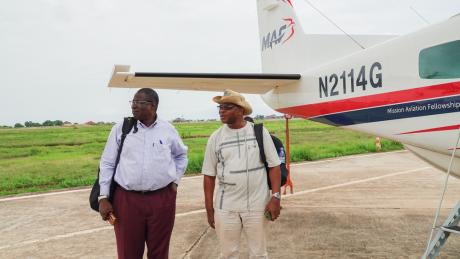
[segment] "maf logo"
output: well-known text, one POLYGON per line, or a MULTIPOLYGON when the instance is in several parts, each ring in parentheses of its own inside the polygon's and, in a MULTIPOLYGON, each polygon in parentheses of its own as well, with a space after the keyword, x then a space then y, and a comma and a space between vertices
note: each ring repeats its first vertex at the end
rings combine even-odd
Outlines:
POLYGON ((293 37, 295 30, 294 32, 295 23, 292 18, 284 18, 285 24, 284 24, 277 29, 275 29, 262 38, 262 51, 263 51, 268 48, 273 48, 273 45, 283 44, 291 38, 293 37))

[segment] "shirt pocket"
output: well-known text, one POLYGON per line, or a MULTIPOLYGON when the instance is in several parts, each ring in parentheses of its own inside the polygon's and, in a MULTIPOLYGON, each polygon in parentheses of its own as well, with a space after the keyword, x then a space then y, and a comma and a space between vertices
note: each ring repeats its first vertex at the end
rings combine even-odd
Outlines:
POLYGON ((171 150, 169 144, 164 140, 155 140, 153 144, 153 155, 155 159, 164 159, 166 163, 169 160, 171 156, 171 150))

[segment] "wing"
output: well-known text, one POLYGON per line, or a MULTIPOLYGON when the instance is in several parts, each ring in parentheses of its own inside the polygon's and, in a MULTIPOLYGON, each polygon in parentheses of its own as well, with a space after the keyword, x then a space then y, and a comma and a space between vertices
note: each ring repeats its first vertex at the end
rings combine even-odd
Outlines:
POLYGON ((268 92, 276 87, 280 87, 296 83, 301 78, 300 74, 256 74, 198 73, 157 73, 129 72, 131 66, 123 65, 115 65, 113 73, 108 86, 122 88, 144 88, 167 89, 186 90, 209 91, 223 91, 226 89, 231 89, 240 93, 261 94, 268 92))

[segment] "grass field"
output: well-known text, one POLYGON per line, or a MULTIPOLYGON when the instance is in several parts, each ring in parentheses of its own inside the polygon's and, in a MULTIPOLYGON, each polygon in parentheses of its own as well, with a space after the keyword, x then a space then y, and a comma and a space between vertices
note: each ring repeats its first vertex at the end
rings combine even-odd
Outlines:
MULTIPOLYGON (((0 129, 0 195, 5 195, 91 185, 96 177, 99 159, 112 126, 87 126, 11 129, 0 129)), ((375 152, 374 137, 360 133, 324 125, 304 120, 291 120, 290 125, 291 151, 291 161, 308 161, 353 154, 375 152)), ((186 174, 200 173, 204 149, 209 135, 220 126, 220 122, 207 122, 205 123, 183 123, 175 125, 184 141, 189 148, 189 163, 186 174)), ((284 127, 284 120, 264 121, 267 128, 285 142, 284 127)), ((388 151, 401 149, 402 145, 396 142, 382 139, 382 151, 388 151)))

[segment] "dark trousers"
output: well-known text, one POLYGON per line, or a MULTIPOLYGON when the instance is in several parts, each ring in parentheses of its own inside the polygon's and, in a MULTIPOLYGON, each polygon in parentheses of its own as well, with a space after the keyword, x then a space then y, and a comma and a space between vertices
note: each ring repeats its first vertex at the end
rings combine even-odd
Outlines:
POLYGON ((117 220, 114 227, 115 231, 117 246, 118 258, 123 259, 140 259, 143 257, 145 242, 147 245, 147 255, 149 259, 159 259, 168 258, 170 238, 174 224, 176 203, 176 191, 175 193, 169 185, 167 187, 149 194, 145 194, 127 191, 118 186, 115 192, 113 204, 115 216, 117 220))

